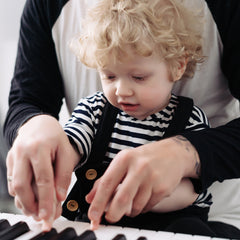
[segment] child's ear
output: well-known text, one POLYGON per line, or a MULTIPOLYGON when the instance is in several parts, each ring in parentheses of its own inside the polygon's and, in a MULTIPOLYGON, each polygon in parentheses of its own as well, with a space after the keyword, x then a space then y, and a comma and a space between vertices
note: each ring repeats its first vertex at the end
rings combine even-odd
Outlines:
POLYGON ((186 70, 188 60, 186 59, 188 58, 186 58, 182 59, 182 60, 178 62, 178 66, 176 70, 175 75, 173 80, 176 81, 177 81, 182 78, 182 77, 186 70))

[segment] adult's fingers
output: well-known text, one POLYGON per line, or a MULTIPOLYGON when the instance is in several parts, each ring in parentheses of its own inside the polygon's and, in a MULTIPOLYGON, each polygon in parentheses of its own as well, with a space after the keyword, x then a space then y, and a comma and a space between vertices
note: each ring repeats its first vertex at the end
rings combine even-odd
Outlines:
MULTIPOLYGON (((88 216, 90 220, 97 223, 101 221, 100 220, 113 194, 118 186, 122 181, 126 173, 127 169, 127 164, 125 163, 118 163, 118 158, 116 157, 114 161, 112 161, 105 173, 101 178, 99 182, 99 184, 91 204, 88 212, 88 216)), ((126 159, 124 158, 119 158, 121 162, 122 160, 120 159, 126 159)), ((125 153, 122 151, 120 155, 125 153)))
POLYGON ((134 217, 140 214, 143 210, 147 204, 152 194, 152 189, 150 185, 149 187, 148 181, 146 181, 140 186, 136 195, 133 201, 131 211, 131 213, 127 215, 133 217, 134 217))
MULTIPOLYGON (((109 202, 109 207, 105 217, 109 222, 116 222, 120 220, 123 215, 135 216, 141 213, 143 209, 148 202, 151 196, 153 189, 152 176, 151 178, 152 172, 149 168, 149 162, 139 158, 135 158, 135 154, 131 151, 127 151, 126 153, 119 155, 124 163, 124 160, 126 165, 127 170, 123 180, 119 186, 110 203, 109 202)), ((121 161, 119 161, 118 164, 121 163, 121 161)))
POLYGON ((133 199, 134 199, 139 187, 139 182, 135 181, 136 177, 135 174, 131 174, 127 173, 126 177, 125 177, 120 185, 119 185, 117 190, 112 197, 111 201, 109 202, 109 206, 107 211, 105 215, 106 220, 109 222, 113 223, 119 221, 125 214, 129 212, 129 206, 132 206, 133 199))
POLYGON ((32 167, 34 175, 34 182, 36 185, 36 190, 38 205, 38 215, 41 219, 46 220, 50 218, 54 215, 55 217, 55 209, 53 208, 54 204, 54 197, 55 189, 54 178, 54 174, 52 162, 52 158, 51 154, 47 151, 43 150, 45 149, 38 148, 38 149, 37 153, 35 153, 31 160, 32 167))
POLYGON ((59 201, 57 201, 56 208, 55 219, 56 219, 60 217, 62 213, 62 209, 61 202, 59 201))
MULTIPOLYGON (((18 135, 12 147, 7 161, 8 169, 8 175, 11 175, 13 178, 12 182, 8 184, 10 194, 17 197, 18 206, 22 208, 24 212, 29 213, 33 216, 40 216, 42 219, 51 223, 51 220, 58 216, 61 211, 60 207, 54 207, 54 194, 55 186, 58 187, 57 194, 59 200, 63 199, 66 194, 65 188, 66 189, 70 181, 71 172, 73 168, 70 163, 71 157, 67 156, 64 152, 65 145, 67 137, 62 127, 57 120, 52 117, 45 115, 40 115, 29 119, 19 130, 18 135)), ((70 145, 69 140, 67 146, 70 145)))
POLYGON ((93 200, 97 190, 100 180, 99 178, 96 182, 95 180, 95 182, 92 189, 91 190, 85 197, 86 201, 87 201, 87 203, 91 204, 93 200))
POLYGON ((23 209, 22 205, 17 196, 14 198, 14 200, 15 206, 19 209, 23 209))
POLYGON ((40 221, 41 219, 36 215, 29 212, 25 209, 21 203, 21 202, 18 198, 18 197, 17 195, 14 199, 15 206, 19 209, 20 209, 23 214, 27 216, 32 216, 35 221, 40 221))
POLYGON ((170 180, 168 183, 164 184, 159 184, 159 187, 154 189, 154 187, 152 192, 151 194, 151 198, 150 196, 149 200, 144 208, 142 212, 147 212, 151 210, 157 204, 164 198, 169 196, 173 190, 170 190, 172 185, 171 183, 170 185, 170 180), (156 191, 157 188, 160 191, 156 191))
POLYGON ((109 207, 105 216, 108 221, 113 222, 117 221, 124 214, 128 214, 128 210, 124 205, 132 206, 132 215, 136 215, 142 210, 144 211, 149 210, 165 197, 169 196, 174 190, 184 176, 191 176, 192 172, 192 160, 193 152, 189 153, 185 147, 171 139, 170 139, 144 145, 140 147, 133 149, 124 150, 118 153, 111 163, 105 174, 101 177, 98 187, 89 196, 91 203, 88 214, 90 219, 94 222, 98 223, 108 203, 109 207), (148 191, 146 196, 144 195, 144 191, 148 191), (117 191, 116 190, 120 183, 121 185, 117 191))
POLYGON ((152 210, 155 205, 159 203, 160 200, 158 199, 163 199, 163 197, 158 197, 158 198, 153 194, 152 194, 150 199, 151 199, 147 204, 142 211, 142 213, 145 213, 152 210))
POLYGON ((62 140, 59 147, 58 146, 58 151, 56 152, 55 171, 56 196, 59 201, 61 201, 65 200, 67 193, 68 188, 70 184, 73 171, 74 167, 78 164, 79 160, 79 155, 77 151, 73 152, 72 150, 72 146, 69 141, 68 138, 64 132, 63 133, 62 140))
POLYGON ((7 169, 7 176, 8 190, 9 194, 14 197, 16 195, 14 190, 12 186, 13 176, 13 160, 11 152, 9 151, 7 155, 6 161, 7 169))
POLYGON ((57 199, 55 190, 54 189, 53 196, 53 200, 52 211, 52 215, 46 219, 43 219, 42 230, 45 231, 50 231, 51 228, 53 223, 56 218, 57 217, 58 217, 60 205, 59 203, 60 203, 57 199))
POLYGON ((28 157, 22 153, 21 149, 17 149, 9 156, 16 160, 17 159, 14 163, 12 170, 8 170, 8 174, 12 174, 12 180, 9 184, 9 188, 10 188, 14 196, 18 196, 18 198, 21 202, 22 208, 29 214, 37 215, 38 214, 38 210, 37 205, 35 199, 35 195, 32 189, 31 183, 32 181, 32 170, 29 161, 28 157))

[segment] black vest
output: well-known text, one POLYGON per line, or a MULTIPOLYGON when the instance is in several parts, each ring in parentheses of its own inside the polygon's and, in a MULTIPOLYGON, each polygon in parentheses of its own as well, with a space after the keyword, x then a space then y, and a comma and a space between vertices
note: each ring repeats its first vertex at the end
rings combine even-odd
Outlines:
MULTIPOLYGON (((91 152, 89 157, 86 163, 81 167, 77 169, 75 173, 77 178, 77 180, 63 204, 63 208, 62 215, 70 220, 75 220, 88 221, 87 216, 87 212, 90 205, 85 201, 85 197, 90 191, 95 181, 103 175, 109 164, 107 164, 104 160, 107 149, 115 122, 117 114, 119 110, 111 105, 108 101, 103 109, 103 113, 101 118, 99 124, 93 143, 91 152)), ((185 97, 179 96, 178 98, 179 102, 176 109, 172 120, 167 130, 162 138, 166 138, 174 135, 179 134, 184 131, 187 124, 193 108, 193 100, 185 97)))

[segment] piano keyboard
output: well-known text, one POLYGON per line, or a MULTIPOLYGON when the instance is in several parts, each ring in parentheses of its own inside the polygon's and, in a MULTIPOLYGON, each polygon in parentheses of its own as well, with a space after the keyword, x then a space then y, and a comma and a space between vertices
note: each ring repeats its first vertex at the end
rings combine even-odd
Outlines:
POLYGON ((114 226, 107 226, 101 225, 98 229, 94 231, 90 231, 90 224, 82 222, 75 222, 67 220, 61 217, 55 221, 53 225, 53 229, 44 236, 41 230, 41 223, 34 221, 31 217, 27 217, 23 215, 19 215, 3 213, 0 213, 0 240, 9 240, 13 239, 20 240, 170 240, 219 240, 224 238, 214 238, 203 236, 192 235, 184 234, 176 234, 169 232, 155 231, 145 230, 141 230, 133 228, 125 228, 114 226))

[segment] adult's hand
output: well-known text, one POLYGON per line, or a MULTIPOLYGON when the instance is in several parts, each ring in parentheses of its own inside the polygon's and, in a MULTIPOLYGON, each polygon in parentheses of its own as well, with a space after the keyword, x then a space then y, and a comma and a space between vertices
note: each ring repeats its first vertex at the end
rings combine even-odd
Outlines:
POLYGON ((193 146, 184 138, 180 136, 170 138, 131 149, 124 150, 118 153, 103 176, 95 183, 93 188, 87 196, 86 199, 90 204, 88 215, 92 225, 92 229, 96 229, 105 210, 105 219, 111 223, 119 221, 123 215, 128 215, 134 217, 142 212, 146 212, 150 210, 163 198, 169 196, 184 177, 198 177, 200 163, 198 154, 193 146), (129 211, 129 206, 132 209, 129 211))
POLYGON ((61 215, 61 206, 60 202, 65 199, 68 187, 70 183, 72 172, 78 161, 78 155, 73 149, 62 127, 56 119, 48 115, 39 115, 30 119, 20 128, 17 136, 7 156, 7 175, 11 176, 12 180, 8 182, 9 194, 15 197, 15 205, 22 210, 24 214, 33 216, 37 220, 44 220, 45 224, 45 230, 51 227, 52 221, 61 215))

